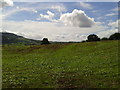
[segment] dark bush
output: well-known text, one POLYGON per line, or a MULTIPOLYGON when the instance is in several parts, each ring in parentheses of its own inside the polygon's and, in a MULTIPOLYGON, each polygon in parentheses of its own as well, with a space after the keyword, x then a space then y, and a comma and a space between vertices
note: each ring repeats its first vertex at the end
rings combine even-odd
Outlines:
POLYGON ((82 41, 80 42, 87 42, 84 40, 82 41))
POLYGON ((109 38, 109 40, 120 40, 120 33, 116 33, 112 34, 109 38))
POLYGON ((100 40, 110 40, 108 38, 104 37, 100 40))
POLYGON ((42 44, 50 44, 47 38, 43 38, 41 45, 42 44))
POLYGON ((87 37, 88 41, 87 39, 88 42, 96 41, 100 41, 100 39, 97 35, 93 34, 92 34, 87 37))

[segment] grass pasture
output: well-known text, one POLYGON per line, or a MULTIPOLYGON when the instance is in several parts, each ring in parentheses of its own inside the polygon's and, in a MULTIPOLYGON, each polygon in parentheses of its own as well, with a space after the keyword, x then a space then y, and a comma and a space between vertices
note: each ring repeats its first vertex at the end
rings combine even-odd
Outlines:
POLYGON ((117 88, 119 87, 118 78, 119 80, 118 73, 118 41, 102 41, 100 42, 90 42, 80 43, 60 44, 43 45, 29 46, 19 46, 15 45, 15 46, 11 45, 7 46, 3 46, 2 51, 2 81, 3 88, 117 88))

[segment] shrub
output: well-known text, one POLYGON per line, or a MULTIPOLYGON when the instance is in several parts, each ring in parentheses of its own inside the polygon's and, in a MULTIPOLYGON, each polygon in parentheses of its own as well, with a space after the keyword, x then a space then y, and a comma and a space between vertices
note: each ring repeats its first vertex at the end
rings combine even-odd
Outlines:
POLYGON ((109 40, 120 40, 120 33, 116 33, 112 34, 109 38, 109 40))
POLYGON ((108 38, 104 37, 100 40, 110 40, 108 38))
POLYGON ((43 38, 41 45, 42 44, 50 44, 47 38, 43 38))
POLYGON ((92 34, 87 37, 88 41, 87 39, 88 42, 96 41, 100 41, 100 39, 97 35, 93 34, 92 34))

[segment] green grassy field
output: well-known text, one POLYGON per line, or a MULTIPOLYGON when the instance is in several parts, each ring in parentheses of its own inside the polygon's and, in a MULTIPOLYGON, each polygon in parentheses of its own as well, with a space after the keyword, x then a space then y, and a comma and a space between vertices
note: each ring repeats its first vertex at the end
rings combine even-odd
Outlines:
POLYGON ((3 46, 2 68, 3 72, 2 75, 3 83, 2 81, 3 88, 117 88, 119 87, 118 66, 118 41, 103 41, 99 42, 90 42, 80 43, 60 44, 43 45, 31 46, 11 46, 13 45, 7 46, 3 46))

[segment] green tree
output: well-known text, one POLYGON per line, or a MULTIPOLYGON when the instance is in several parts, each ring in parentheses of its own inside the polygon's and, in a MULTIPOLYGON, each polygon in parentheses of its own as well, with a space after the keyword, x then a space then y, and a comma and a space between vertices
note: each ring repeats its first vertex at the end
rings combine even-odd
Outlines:
POLYGON ((120 40, 120 33, 116 33, 112 34, 109 38, 111 40, 120 40))
POLYGON ((41 45, 42 44, 50 44, 47 38, 43 38, 41 45))
POLYGON ((92 34, 87 37, 88 41, 87 39, 88 42, 96 41, 100 41, 100 39, 97 35, 93 34, 92 34))
POLYGON ((100 40, 110 40, 108 38, 104 37, 100 40))

